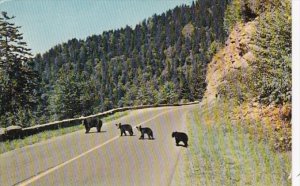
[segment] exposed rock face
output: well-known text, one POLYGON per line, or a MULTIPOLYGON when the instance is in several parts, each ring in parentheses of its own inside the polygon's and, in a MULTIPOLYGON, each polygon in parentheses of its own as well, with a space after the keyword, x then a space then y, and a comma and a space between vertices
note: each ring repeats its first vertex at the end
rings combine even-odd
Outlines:
MULTIPOLYGON (((226 86, 230 85, 235 86, 235 78, 237 77, 241 77, 250 81, 255 81, 255 79, 251 78, 249 72, 255 64, 255 57, 252 50, 256 46, 249 43, 254 35, 257 23, 257 19, 250 22, 237 24, 231 32, 225 44, 225 47, 217 52, 208 66, 206 79, 207 89, 204 95, 203 102, 210 104, 220 99, 220 95, 219 88, 224 85, 226 86), (235 75, 239 73, 239 76, 235 75), (232 77, 231 79, 227 77, 232 77)), ((268 105, 259 104, 255 98, 251 98, 247 100, 244 100, 233 106, 233 108, 229 108, 231 113, 230 120, 234 123, 240 123, 246 121, 254 122, 257 124, 263 124, 263 127, 269 127, 275 134, 275 149, 280 150, 291 150, 291 104, 279 105, 274 104, 268 105)), ((226 100, 231 101, 229 97, 225 97, 226 100)), ((239 81, 240 85, 244 83, 243 81, 239 81)), ((231 97, 234 98, 235 94, 231 97)), ((246 86, 246 92, 247 90, 247 84, 246 86)))
POLYGON ((255 30, 256 21, 252 21, 245 24, 240 24, 236 25, 226 42, 224 48, 217 52, 208 66, 207 76, 206 80, 207 84, 207 90, 204 96, 208 101, 212 101, 217 97, 218 93, 217 88, 222 84, 226 83, 225 79, 226 75, 235 71, 248 68, 251 63, 254 59, 253 53, 251 51, 249 44, 255 30))

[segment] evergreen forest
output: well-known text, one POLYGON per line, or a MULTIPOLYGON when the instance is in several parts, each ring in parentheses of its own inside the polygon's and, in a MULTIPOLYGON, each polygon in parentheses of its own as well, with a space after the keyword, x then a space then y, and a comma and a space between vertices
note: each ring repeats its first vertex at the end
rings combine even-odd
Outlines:
MULTIPOLYGON (((206 67, 213 55, 222 44, 227 36, 223 26, 224 15, 226 8, 227 0, 200 0, 189 6, 185 5, 179 6, 160 15, 154 15, 146 20, 143 20, 133 28, 128 26, 115 30, 106 31, 99 35, 89 36, 86 40, 72 39, 64 43, 55 46, 43 54, 37 54, 34 58, 23 59, 19 64, 27 64, 35 75, 33 79, 29 77, 23 78, 28 80, 33 86, 30 91, 24 90, 18 92, 26 97, 26 101, 20 102, 10 87, 3 87, 7 95, 1 96, 2 105, 13 102, 17 104, 9 108, 1 107, 1 125, 5 127, 15 123, 24 127, 56 120, 81 116, 104 111, 114 108, 126 106, 175 103, 201 100, 206 87, 205 79, 206 67), (8 97, 13 100, 8 101, 8 97)), ((1 18, 1 24, 14 25, 8 16, 1 18)), ((22 86, 29 87, 18 81, 16 77, 8 77, 8 81, 16 81, 22 86)), ((5 50, 0 54, 13 53, 14 46, 10 50, 5 50)), ((7 38, 2 36, 3 44, 7 38)), ((19 43, 24 41, 19 37, 19 43)), ((29 54, 21 54, 25 57, 29 54)))
MULTIPOLYGON (((262 0, 198 0, 189 5, 182 5, 159 15, 155 14, 149 18, 132 27, 128 26, 114 30, 105 31, 101 34, 89 36, 84 40, 74 38, 55 46, 42 54, 32 55, 19 30, 19 26, 14 24, 13 16, 5 12, 0 15, 0 106, 0 127, 15 125, 26 127, 58 120, 89 115, 115 108, 127 106, 181 103, 193 101, 201 101, 207 86, 206 77, 207 67, 216 52, 223 47, 228 36, 236 24, 258 20, 256 35, 248 47, 252 47, 257 58, 255 67, 250 73, 250 82, 243 83, 239 96, 245 102, 246 98, 258 97, 259 102, 266 104, 274 103, 278 104, 291 103, 291 6, 289 1, 270 0, 266 2, 262 0)), ((231 99, 233 90, 228 89, 219 91, 226 99, 231 99)), ((236 84, 227 79, 228 83, 236 84)))

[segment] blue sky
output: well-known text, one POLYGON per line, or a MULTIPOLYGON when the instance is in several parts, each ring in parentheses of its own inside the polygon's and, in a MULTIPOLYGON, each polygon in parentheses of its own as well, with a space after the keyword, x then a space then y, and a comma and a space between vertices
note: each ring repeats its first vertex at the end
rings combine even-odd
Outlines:
POLYGON ((101 34, 103 31, 125 27, 126 25, 133 26, 145 19, 151 16, 155 13, 160 14, 181 4, 191 4, 193 0, 0 0, 0 11, 7 11, 9 16, 14 15, 17 17, 12 21, 17 25, 23 27, 19 30, 24 34, 24 41, 26 41, 34 54, 38 53, 42 53, 46 51, 57 44, 61 43, 73 38, 84 39, 88 36, 95 34, 101 34))

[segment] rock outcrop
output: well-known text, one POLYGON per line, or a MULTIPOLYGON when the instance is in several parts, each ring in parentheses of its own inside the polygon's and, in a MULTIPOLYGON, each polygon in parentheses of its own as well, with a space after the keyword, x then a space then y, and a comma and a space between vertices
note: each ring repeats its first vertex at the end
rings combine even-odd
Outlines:
MULTIPOLYGON (((252 81, 256 80, 250 78, 249 70, 255 65, 255 57, 252 50, 256 46, 251 44, 251 39, 254 35, 257 23, 257 19, 243 24, 241 23, 237 24, 231 32, 223 48, 217 52, 208 66, 206 79, 207 89, 204 95, 203 102, 211 104, 223 99, 222 98, 219 91, 221 86, 229 86, 227 85, 235 86, 235 77, 240 77, 252 81), (235 75, 239 73, 239 76, 235 75)), ((237 104, 231 104, 234 108, 229 108, 231 113, 230 120, 234 123, 245 123, 245 121, 249 122, 260 123, 275 132, 275 148, 279 150, 290 150, 291 146, 291 104, 279 105, 273 104, 267 105, 261 104, 254 97, 240 102, 237 104)), ((231 98, 225 97, 226 101, 231 101, 231 98)), ((243 84, 243 81, 239 81, 239 85, 243 84)), ((232 95, 233 100, 235 95, 232 95)), ((247 92, 247 85, 246 90, 247 92)))
POLYGON ((218 87, 223 84, 227 84, 225 78, 229 73, 233 73, 240 69, 244 69, 248 68, 252 61, 254 61, 254 56, 250 48, 249 44, 254 31, 255 31, 256 21, 252 21, 245 24, 239 23, 241 24, 236 25, 230 34, 225 44, 225 47, 219 51, 217 53, 213 58, 208 67, 206 82, 207 84, 207 90, 204 96, 207 101, 213 101, 217 97, 218 93, 218 87))

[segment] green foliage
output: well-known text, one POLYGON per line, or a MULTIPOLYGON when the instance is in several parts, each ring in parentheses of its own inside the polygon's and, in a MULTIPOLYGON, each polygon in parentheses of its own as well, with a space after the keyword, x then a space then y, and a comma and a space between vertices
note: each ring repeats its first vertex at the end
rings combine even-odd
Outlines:
POLYGON ((281 0, 231 0, 230 4, 227 7, 225 12, 224 23, 224 27, 227 33, 227 35, 238 22, 247 22, 255 19, 256 17, 264 12, 269 11, 274 8, 279 7, 281 4, 281 0))
POLYGON ((27 48, 27 44, 23 41, 23 37, 19 30, 21 28, 10 21, 15 17, 8 17, 7 12, 2 12, 2 16, 0 18, 0 92, 1 90, 0 99, 0 106, 1 126, 17 125, 26 126, 26 124, 32 116, 32 111, 36 105, 39 80, 39 76, 33 69, 33 64, 31 60, 31 56, 30 49, 27 48))
POLYGON ((275 151, 272 145, 273 131, 265 128, 263 124, 259 123, 233 123, 230 119, 232 103, 230 101, 227 103, 216 103, 212 105, 202 105, 201 109, 196 109, 188 115, 187 124, 189 138, 193 139, 189 144, 189 148, 181 162, 185 168, 185 172, 182 176, 182 169, 179 174, 174 174, 175 180, 178 180, 178 185, 271 185, 290 185, 292 181, 288 178, 291 168, 291 161, 290 152, 286 153, 275 151), (175 179, 179 175, 183 179, 175 179))
POLYGON ((227 7, 225 13, 224 22, 224 26, 227 33, 228 35, 229 33, 235 25, 237 23, 242 21, 242 4, 241 0, 232 0, 232 2, 227 7))
POLYGON ((257 93, 257 92, 254 87, 254 84, 253 77, 252 77, 248 75, 252 73, 252 70, 243 68, 241 69, 235 70, 230 72, 224 77, 225 81, 219 86, 217 91, 218 91, 219 96, 223 97, 236 103, 242 103, 243 101, 252 99, 257 93))
POLYGON ((71 71, 66 69, 61 69, 59 73, 60 73, 60 77, 57 82, 54 88, 54 93, 52 97, 52 101, 51 103, 53 107, 52 112, 53 114, 57 115, 58 119, 62 119, 71 118, 75 116, 76 115, 80 114, 81 107, 80 96, 80 91, 81 87, 80 86, 80 82, 77 82, 75 78, 75 74, 71 71))
POLYGON ((217 53, 218 50, 223 46, 222 43, 221 43, 217 41, 213 41, 210 45, 206 53, 208 54, 205 54, 209 57, 212 56, 217 53))
POLYGON ((266 103, 276 102, 277 104, 282 103, 291 103, 291 91, 292 83, 291 74, 292 70, 291 65, 291 50, 292 46, 291 33, 291 2, 287 0, 282 2, 279 6, 261 15, 253 43, 257 46, 253 47, 257 60, 255 64, 255 70, 251 76, 256 79, 255 88, 259 94, 259 98, 261 102, 266 103))
POLYGON ((227 0, 199 0, 190 6, 182 5, 159 15, 155 15, 132 28, 128 26, 120 29, 106 31, 99 35, 93 35, 84 40, 73 39, 67 42, 54 47, 44 54, 35 56, 35 67, 39 72, 44 86, 40 90, 43 98, 39 103, 37 110, 43 120, 52 120, 80 115, 85 115, 106 110, 117 107, 147 104, 170 103, 176 103, 183 100, 188 101, 201 100, 206 87, 205 79, 207 65, 225 38, 225 32, 221 26, 223 19, 227 0), (71 71, 65 68, 70 65, 71 71))
POLYGON ((157 99, 157 103, 159 104, 176 103, 178 102, 178 96, 176 92, 174 83, 170 82, 166 82, 166 84, 162 87, 160 92, 158 92, 157 99))
MULTIPOLYGON (((231 99, 235 98, 239 102, 256 97, 261 103, 269 104, 273 102, 276 104, 291 103, 291 86, 292 82, 291 77, 291 3, 287 0, 282 2, 274 0, 263 3, 259 0, 256 4, 249 0, 243 3, 242 7, 249 6, 254 12, 259 13, 257 28, 251 42, 249 45, 254 54, 256 59, 255 62, 251 62, 251 67, 247 69, 236 70, 227 74, 224 78, 224 83, 218 88, 219 93, 223 96, 231 99)), ((236 6, 240 6, 242 2, 237 0, 233 2, 228 6, 227 10, 232 10, 236 6)), ((234 15, 234 13, 228 13, 228 16, 234 15)), ((242 8, 242 16, 245 8, 242 8)), ((239 18, 241 16, 233 16, 239 18)))
POLYGON ((279 151, 280 152, 291 151, 292 149, 292 134, 291 125, 287 125, 289 126, 277 127, 275 132, 274 133, 274 139, 273 141, 275 150, 279 151))
MULTIPOLYGON (((80 124, 80 125, 63 128, 58 128, 60 129, 54 130, 46 131, 29 136, 28 136, 23 139, 17 139, 9 141, 1 142, 0 145, 0 154, 17 149, 30 145, 37 143, 56 137, 61 136, 65 134, 71 133, 76 131, 83 130, 84 126, 80 124)), ((106 123, 111 121, 116 120, 124 116, 128 115, 129 111, 125 111, 123 112, 118 112, 112 115, 102 118, 102 121, 106 123)))

